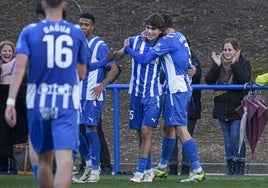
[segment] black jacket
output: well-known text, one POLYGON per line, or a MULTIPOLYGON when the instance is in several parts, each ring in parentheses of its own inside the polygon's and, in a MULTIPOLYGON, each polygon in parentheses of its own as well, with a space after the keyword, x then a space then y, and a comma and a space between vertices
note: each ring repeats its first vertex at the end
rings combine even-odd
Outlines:
MULTIPOLYGON (((190 101, 189 103, 188 114, 188 118, 191 119, 200 119, 201 117, 201 90, 193 90, 192 96, 190 101)), ((201 78, 201 73, 202 73, 199 60, 191 50, 192 59, 192 63, 196 68, 196 73, 192 78, 192 84, 200 84, 201 78)))
MULTIPOLYGON (((245 91, 241 90, 228 90, 227 92, 219 96, 215 97, 214 96, 214 101, 213 118, 219 119, 225 121, 231 121, 235 120, 240 119, 240 116, 236 113, 235 109, 239 106, 241 101, 245 95, 246 93, 245 91)), ((232 70, 233 74, 233 84, 244 84, 250 81, 251 77, 251 66, 249 61, 245 59, 242 55, 240 55, 239 60, 239 61, 231 65, 232 70)), ((206 83, 209 84, 217 84, 217 81, 219 76, 220 70, 220 68, 214 61, 211 68, 205 78, 206 83)))

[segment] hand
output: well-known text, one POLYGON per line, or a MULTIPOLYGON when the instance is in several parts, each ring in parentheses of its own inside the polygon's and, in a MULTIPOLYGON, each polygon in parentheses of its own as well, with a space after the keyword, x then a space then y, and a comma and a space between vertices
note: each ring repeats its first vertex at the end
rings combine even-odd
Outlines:
POLYGON ((106 60, 107 62, 114 61, 116 59, 117 55, 117 51, 109 51, 107 55, 106 56, 106 60))
POLYGON ((124 46, 129 46, 130 44, 130 38, 128 38, 124 40, 124 46))
POLYGON ((211 56, 215 63, 220 67, 221 65, 221 56, 216 54, 217 53, 213 51, 212 54, 212 56, 211 56))
POLYGON ((142 31, 140 35, 143 41, 146 41, 147 39, 147 35, 146 31, 142 31))
POLYGON ((191 65, 189 70, 188 71, 188 76, 193 77, 196 73, 196 67, 193 65, 191 65))
POLYGON ((13 127, 11 128, 15 127, 16 123, 16 118, 17 118, 16 114, 16 110, 14 106, 10 105, 7 105, 5 113, 5 116, 6 120, 10 127, 13 127))
POLYGON ((92 89, 92 96, 95 100, 99 99, 100 96, 105 87, 103 84, 101 84, 92 89))

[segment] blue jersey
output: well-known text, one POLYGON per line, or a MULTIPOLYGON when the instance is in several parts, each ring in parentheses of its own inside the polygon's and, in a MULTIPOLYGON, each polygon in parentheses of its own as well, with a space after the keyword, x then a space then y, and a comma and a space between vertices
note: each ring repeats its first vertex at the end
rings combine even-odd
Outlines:
MULTIPOLYGON (((161 86, 159 77, 160 75, 161 66, 158 58, 145 65, 140 64, 132 58, 132 71, 129 89, 129 93, 140 97, 153 97, 157 96, 162 95, 162 86, 161 86)), ((144 54, 150 50, 153 46, 154 45, 147 41, 143 41, 141 37, 140 36, 130 37, 130 47, 137 52, 141 54, 144 54)))
POLYGON ((168 93, 184 92, 189 90, 189 85, 190 83, 188 75, 188 71, 190 67, 191 63, 191 56, 190 49, 185 36, 178 32, 172 32, 163 37, 158 40, 156 45, 154 46, 153 51, 158 56, 160 56, 161 61, 163 69, 165 73, 165 79, 167 82, 166 89, 168 93))
POLYGON ((142 64, 147 64, 158 57, 159 57, 162 64, 163 70, 165 73, 165 78, 166 82, 165 89, 168 93, 185 92, 190 90, 190 80, 188 75, 188 71, 191 64, 191 55, 189 47, 186 39, 184 35, 178 32, 173 32, 159 39, 152 49, 145 55, 141 55, 130 50, 130 46, 125 48, 125 52, 129 53, 137 61, 142 64))
POLYGON ((77 70, 77 62, 84 64, 87 62, 88 53, 87 48, 85 35, 80 29, 78 25, 71 24, 64 20, 58 22, 43 20, 43 21, 26 26, 20 34, 16 47, 16 53, 26 54, 28 57, 28 77, 27 100, 27 105, 28 109, 36 107, 44 107, 53 108, 55 107, 65 109, 79 109, 79 80, 77 70))
MULTIPOLYGON (((81 86, 81 100, 95 100, 92 96, 92 89, 100 84, 106 77, 106 68, 112 64, 116 62, 114 61, 103 64, 103 62, 106 62, 106 56, 109 51, 109 49, 107 45, 101 38, 97 36, 93 36, 93 37, 87 39, 88 48, 90 53, 89 52, 88 63, 88 71, 84 80, 82 81, 81 86), (92 66, 94 64, 98 64, 101 66, 93 66, 97 69, 91 70, 90 68, 91 64, 92 66)), ((98 100, 104 100, 105 96, 105 90, 104 90, 98 100)))

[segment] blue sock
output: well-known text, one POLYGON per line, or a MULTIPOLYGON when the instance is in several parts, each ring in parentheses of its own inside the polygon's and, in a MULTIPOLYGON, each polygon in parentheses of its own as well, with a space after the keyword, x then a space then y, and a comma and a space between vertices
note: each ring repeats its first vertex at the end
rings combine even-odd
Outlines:
POLYGON ((89 146, 91 151, 90 155, 91 153, 92 166, 92 170, 98 170, 99 168, 100 152, 100 142, 99 137, 97 133, 98 132, 87 132, 86 134, 89 140, 89 146))
POLYGON ((167 165, 168 163, 169 158, 174 148, 176 141, 175 137, 174 139, 169 138, 165 137, 164 136, 162 143, 162 150, 160 163, 164 165, 167 165))
POLYGON ((194 139, 189 139, 191 140, 188 140, 182 143, 182 148, 186 155, 189 160, 189 161, 191 164, 193 171, 199 168, 201 168, 201 164, 200 164, 197 152, 197 147, 195 142, 194 139))
POLYGON ((149 170, 152 168, 152 164, 151 153, 150 153, 147 160, 146 168, 144 169, 149 170))
POLYGON ((33 165, 32 168, 34 179, 37 183, 38 181, 38 165, 33 165))
POLYGON ((80 152, 82 156, 85 161, 89 161, 90 159, 90 154, 89 147, 85 138, 81 133, 79 133, 80 143, 79 148, 79 152, 80 152))
POLYGON ((138 167, 137 171, 143 173, 144 173, 145 167, 146 167, 148 158, 144 158, 140 157, 138 163, 138 167))

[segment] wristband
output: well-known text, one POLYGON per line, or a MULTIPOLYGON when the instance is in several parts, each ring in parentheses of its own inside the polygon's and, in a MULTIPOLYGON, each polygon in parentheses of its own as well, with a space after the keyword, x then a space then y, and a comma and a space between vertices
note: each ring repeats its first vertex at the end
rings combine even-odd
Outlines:
POLYGON ((6 104, 7 105, 15 106, 15 101, 16 103, 15 99, 11 98, 8 98, 6 104))

